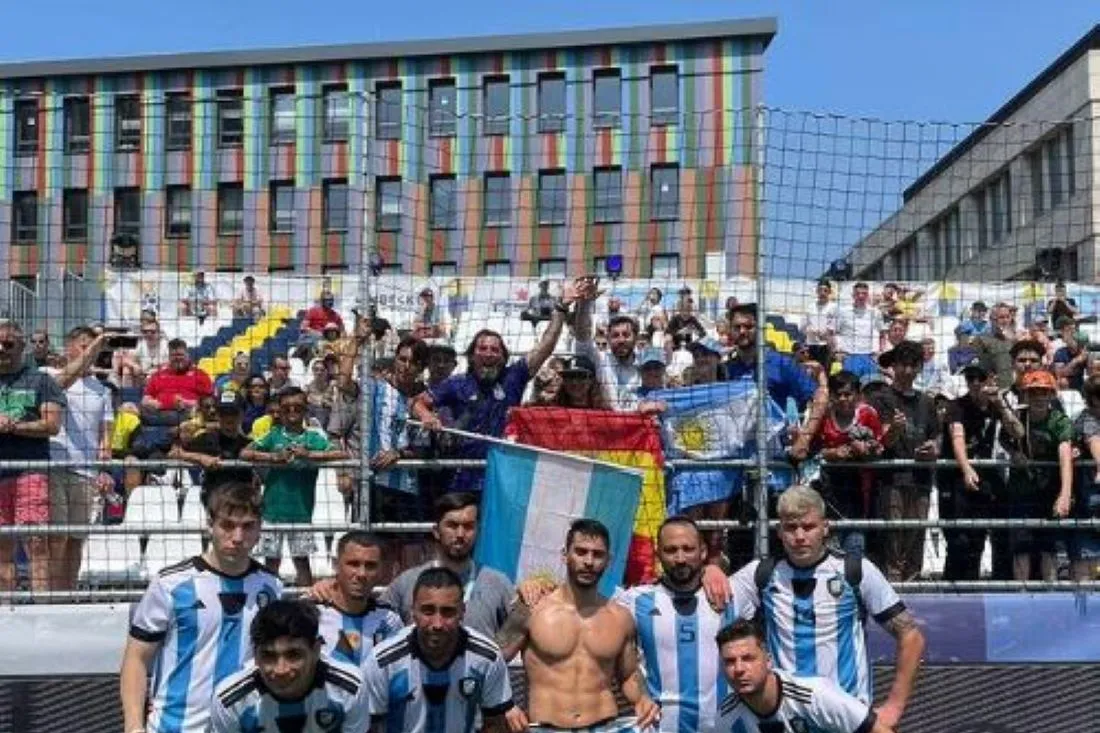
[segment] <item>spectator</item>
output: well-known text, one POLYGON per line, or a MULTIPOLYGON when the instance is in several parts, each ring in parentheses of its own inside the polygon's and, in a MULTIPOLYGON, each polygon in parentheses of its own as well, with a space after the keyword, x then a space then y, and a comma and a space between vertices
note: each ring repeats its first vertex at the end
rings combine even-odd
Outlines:
MULTIPOLYGON (((967 385, 967 393, 948 404, 942 454, 955 460, 958 470, 940 470, 935 483, 939 492, 939 510, 941 517, 949 519, 985 519, 998 518, 1002 511, 998 500, 1006 495, 1002 468, 974 467, 971 460, 995 458, 999 435, 1006 431, 1021 435, 1022 429, 1017 418, 1000 397, 994 373, 990 365, 975 357, 973 362, 962 369, 967 385)), ((971 581, 980 579, 980 561, 989 532, 984 528, 948 528, 943 531, 947 547, 943 579, 955 581, 971 581)))
MULTIPOLYGON (((1012 350, 1016 341, 1015 324, 1011 311, 1005 304, 999 303, 993 310, 993 323, 991 331, 987 334, 975 337, 972 342, 979 356, 992 366, 997 376, 999 386, 1003 389, 1007 389, 1013 384, 1014 376, 1012 350)), ((1040 358, 1043 351, 1040 346, 1040 358)))
POLYGON ((256 319, 261 318, 265 315, 264 302, 260 293, 256 289, 254 276, 248 275, 243 280, 243 287, 234 303, 233 309, 235 316, 256 319))
POLYGON ((427 387, 434 388, 452 375, 457 367, 457 354, 453 346, 446 344, 433 344, 429 346, 428 359, 428 374, 427 387))
POLYGON ((333 373, 336 362, 335 356, 314 359, 309 365, 310 379, 305 389, 309 407, 309 417, 324 426, 328 424, 333 403, 333 373))
POLYGON ((1091 349, 1090 352, 1086 369, 1086 381, 1093 379, 1100 379, 1100 352, 1091 349))
POLYGON ((335 303, 335 295, 330 291, 326 290, 321 293, 318 304, 307 310, 302 323, 302 343, 313 344, 319 341, 326 326, 331 323, 336 323, 342 333, 344 329, 344 324, 340 315, 334 307, 335 303))
POLYGON ((171 457, 194 464, 203 469, 201 483, 201 496, 204 506, 213 489, 222 484, 251 484, 254 480, 254 474, 251 468, 221 468, 221 460, 240 460, 243 451, 251 442, 242 430, 242 420, 244 403, 240 394, 232 389, 220 393, 214 404, 215 417, 195 433, 173 446, 171 457))
POLYGON ((140 339, 134 353, 136 368, 130 369, 136 381, 133 386, 139 386, 143 381, 168 364, 170 357, 169 341, 162 331, 158 321, 154 318, 146 318, 141 319, 140 332, 140 339))
POLYGON ((214 383, 214 392, 219 393, 226 390, 243 391, 245 384, 252 375, 251 362, 249 354, 243 351, 238 351, 234 356, 231 367, 231 371, 218 377, 214 383))
MULTIPOLYGON (((598 335, 593 339, 592 302, 584 299, 578 306, 574 326, 577 355, 587 357, 596 365, 598 380, 612 409, 622 411, 630 411, 637 407, 636 389, 640 384, 640 376, 635 360, 635 351, 640 331, 637 322, 627 314, 618 315, 609 321, 605 347, 601 348, 598 335)), ((593 278, 584 282, 594 296, 599 282, 593 278)))
POLYGON ((666 310, 662 304, 663 294, 659 288, 651 288, 648 292, 646 298, 641 304, 637 311, 638 322, 644 325, 651 340, 656 329, 663 331, 668 319, 666 310), (655 327, 656 323, 660 325, 659 329, 655 327))
POLYGON ((562 371, 565 365, 565 361, 557 357, 551 357, 535 376, 532 382, 532 394, 529 404, 533 406, 549 406, 558 404, 558 398, 563 382, 562 371))
POLYGON ((955 329, 956 343, 948 348, 948 364, 951 375, 959 374, 964 367, 978 358, 978 353, 971 343, 971 337, 964 332, 961 326, 955 329))
POLYGON ((1053 358, 1054 371, 1058 379, 1060 388, 1080 391, 1084 383, 1084 374, 1089 354, 1087 335, 1078 332, 1076 322, 1070 317, 1061 317, 1055 324, 1057 329, 1060 333, 1063 346, 1057 349, 1053 358))
POLYGON ((887 324, 881 350, 885 352, 893 349, 908 338, 909 325, 909 321, 901 316, 899 316, 887 322, 887 324))
POLYGON ((988 313, 988 308, 984 302, 979 300, 974 302, 971 307, 968 319, 959 324, 958 328, 961 333, 969 337, 989 335, 992 331, 992 327, 987 317, 988 313))
POLYGON ((941 366, 937 357, 935 339, 931 337, 926 337, 921 340, 922 356, 921 370, 914 383, 915 388, 922 391, 931 391, 937 389, 948 389, 951 384, 950 374, 941 366))
MULTIPOLYGON (((1065 518, 1069 516, 1072 499, 1074 428, 1068 417, 1053 405, 1058 390, 1056 380, 1049 372, 1038 370, 1025 374, 1020 384, 1025 402, 1018 416, 1023 426, 1022 437, 1018 438, 1010 434, 1002 434, 1002 443, 1014 461, 1009 470, 1007 497, 1009 517, 1030 519, 1065 518), (1031 461, 1057 463, 1054 467, 1032 464, 1031 461)), ((1058 531, 1030 529, 1015 529, 1010 532, 1013 561, 1013 575, 1016 580, 1029 580, 1031 576, 1031 554, 1039 553, 1041 578, 1049 582, 1057 579, 1056 555, 1058 531)))
MULTIPOLYGON (((866 468, 854 468, 850 465, 873 460, 882 453, 883 429, 877 412, 868 404, 861 400, 858 377, 851 372, 841 371, 829 378, 829 407, 819 432, 815 437, 815 449, 827 463, 821 470, 822 493, 830 507, 840 519, 872 519, 875 478, 874 471, 866 468)), ((862 556, 866 550, 865 536, 861 530, 839 530, 839 545, 845 552, 862 556)))
POLYGON ((695 304, 689 288, 685 293, 682 289, 679 301, 677 311, 669 320, 668 331, 674 338, 681 338, 688 342, 700 339, 706 336, 706 329, 695 313, 695 304))
POLYGON ((57 355, 53 351, 49 339, 48 332, 44 329, 36 329, 31 333, 30 342, 32 348, 28 358, 29 365, 33 368, 41 369, 46 367, 55 366, 52 362, 56 359, 57 355))
POLYGON ((247 379, 241 392, 243 399, 242 431, 246 434, 251 433, 254 422, 267 412, 269 399, 271 392, 267 381, 261 375, 253 375, 247 379))
POLYGON ((288 387, 301 387, 291 376, 292 368, 289 358, 285 355, 278 355, 273 358, 272 362, 271 371, 268 380, 268 386, 271 393, 276 394, 288 387))
POLYGON ((434 292, 429 288, 423 288, 419 294, 417 318, 413 325, 413 335, 422 340, 440 339, 447 336, 441 310, 437 305, 434 292))
POLYGON ((178 434, 181 440, 189 440, 208 427, 216 424, 218 415, 217 398, 213 395, 206 395, 201 398, 195 408, 190 414, 187 420, 180 424, 178 434))
MULTIPOLYGON (((1075 433, 1082 455, 1091 459, 1093 465, 1087 465, 1078 470, 1077 494, 1073 506, 1073 517, 1079 519, 1100 519, 1100 380, 1090 376, 1083 389, 1086 408, 1077 418, 1074 425, 1075 433)), ((1070 530, 1067 553, 1072 564, 1072 578, 1076 580, 1088 580, 1092 578, 1095 566, 1100 557, 1100 529, 1095 528, 1070 530)))
POLYGON ((638 367, 640 371, 640 384, 637 390, 638 397, 643 400, 651 393, 666 388, 666 375, 667 359, 663 348, 650 347, 640 353, 638 360, 638 367))
MULTIPOLYGON (((303 391, 291 388, 283 391, 279 396, 280 420, 264 437, 252 443, 241 452, 241 459, 274 466, 268 470, 264 483, 263 519, 270 523, 309 524, 313 514, 319 470, 315 463, 343 459, 347 454, 331 444, 324 432, 306 428, 307 399, 303 391)), ((311 531, 291 531, 266 531, 260 538, 260 553, 270 571, 277 574, 281 560, 284 537, 296 571, 296 582, 300 587, 313 584, 308 555, 316 550, 311 531)))
POLYGON ((186 292, 180 304, 181 315, 195 317, 201 325, 207 317, 217 317, 217 298, 213 287, 206 282, 204 272, 199 271, 194 274, 193 284, 186 292))
POLYGON ((142 292, 140 298, 140 310, 141 318, 151 317, 155 320, 159 317, 160 303, 159 293, 155 283, 146 283, 142 285, 142 292))
POLYGON ((1026 337, 1040 344, 1044 349, 1043 365, 1049 368, 1053 363, 1055 354, 1058 348, 1054 339, 1052 339, 1049 330, 1049 319, 1045 314, 1038 314, 1030 323, 1026 337))
POLYGON ((900 287, 895 283, 888 283, 883 286, 882 292, 879 297, 875 299, 876 306, 879 311, 882 318, 883 322, 888 323, 899 317, 903 316, 903 309, 900 300, 900 287))
POLYGON ((710 384, 721 380, 722 376, 719 372, 720 365, 729 351, 713 338, 708 337, 689 343, 688 349, 692 357, 692 385, 710 384))
MULTIPOLYGON (((60 433, 67 401, 64 393, 52 377, 27 365, 24 359, 25 336, 20 326, 13 321, 0 321, 0 461, 23 460, 50 460, 50 439, 60 433)), ((0 469, 0 526, 48 524, 50 517, 49 487, 46 473, 41 470, 0 469)), ((30 563, 31 589, 35 592, 49 591, 50 586, 49 549, 46 537, 28 536, 22 540, 30 563)), ((14 536, 0 536, 0 591, 15 591, 14 536)))
POLYGON ((1067 318, 1074 320, 1078 317, 1080 312, 1077 306, 1076 300, 1067 296, 1067 290, 1064 282, 1058 281, 1055 286, 1055 293, 1054 298, 1048 301, 1047 308, 1047 313, 1052 323, 1054 323, 1056 328, 1059 321, 1063 318, 1067 318))
POLYGON ((808 349, 810 358, 823 366, 830 364, 832 358, 831 354, 835 341, 838 319, 838 307, 832 300, 832 286, 828 280, 820 280, 816 287, 816 301, 802 317, 800 328, 804 342, 808 349))
MULTIPOLYGON (((250 439, 254 442, 263 439, 275 426, 279 425, 280 407, 280 393, 273 393, 268 397, 265 414, 256 419, 252 425, 252 429, 249 434, 250 439)), ((290 389, 301 390, 297 387, 289 387, 285 389, 292 390, 290 389)))
MULTIPOLYGON (((106 335, 85 327, 76 327, 65 338, 66 367, 61 370, 50 368, 45 369, 64 392, 67 404, 60 431, 50 439, 50 456, 54 461, 88 462, 111 459, 111 439, 114 417, 112 394, 104 382, 92 376, 91 371, 106 341, 106 335)), ((88 465, 62 468, 51 472, 49 490, 50 520, 53 524, 83 525, 91 521, 98 497, 110 495, 115 487, 111 475, 88 465)), ((83 541, 81 536, 53 535, 48 543, 51 562, 50 589, 58 591, 75 589, 80 567, 83 541)))
POLYGON ((880 334, 885 328, 885 322, 879 310, 869 306, 869 286, 864 282, 857 282, 853 287, 853 304, 851 308, 838 311, 837 319, 836 346, 841 362, 842 369, 852 372, 861 377, 878 371, 874 356, 879 352, 880 334))
POLYGON ((153 374, 146 384, 142 401, 143 413, 143 422, 162 425, 177 425, 185 419, 185 414, 195 407, 201 397, 213 395, 213 387, 209 375, 193 366, 186 342, 181 339, 173 339, 169 344, 169 360, 167 365, 153 374))
POLYGON ((537 328, 538 324, 544 321, 550 321, 556 300, 550 293, 550 280, 541 280, 538 285, 538 293, 530 298, 527 306, 522 312, 520 316, 521 321, 532 323, 533 328, 537 328))
MULTIPOLYGON (((914 342, 906 341, 880 357, 880 367, 892 371, 893 383, 877 395, 872 403, 884 424, 883 458, 928 461, 938 458, 940 434, 938 417, 933 397, 914 389, 913 384, 922 364, 922 348, 914 342)), ((879 517, 886 520, 927 518, 930 500, 929 491, 932 478, 929 470, 907 467, 879 472, 879 517)), ((923 561, 924 530, 889 530, 884 540, 884 562, 887 577, 893 581, 907 581, 919 575, 923 561)))
POLYGON ((596 365, 586 356, 577 355, 564 360, 561 372, 561 386, 556 395, 556 402, 558 406, 570 408, 605 410, 609 409, 601 384, 596 380, 596 365))
MULTIPOLYGON (((475 334, 466 352, 467 373, 455 375, 415 398, 410 410, 428 429, 436 431, 444 428, 438 411, 447 409, 456 429, 497 437, 503 435, 508 409, 520 404, 528 382, 552 354, 562 330, 567 312, 580 293, 586 298, 595 298, 595 286, 567 285, 550 323, 539 342, 526 357, 510 364, 508 351, 500 334, 484 328, 475 334)), ((481 490, 484 470, 463 469, 456 472, 453 490, 481 490)), ((484 441, 461 440, 453 453, 462 458, 484 458, 488 450, 484 441)))

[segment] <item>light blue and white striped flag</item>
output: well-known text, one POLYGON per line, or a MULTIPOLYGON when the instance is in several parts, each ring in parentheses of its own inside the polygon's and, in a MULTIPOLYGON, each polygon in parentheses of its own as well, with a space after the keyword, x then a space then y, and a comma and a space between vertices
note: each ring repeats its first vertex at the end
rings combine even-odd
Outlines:
POLYGON ((560 580, 565 577, 561 553, 570 523, 581 517, 598 520, 608 527, 611 539, 611 562, 600 583, 600 593, 610 596, 621 582, 625 569, 643 482, 643 476, 637 472, 566 454, 534 449, 520 445, 493 443, 488 454, 479 535, 476 550, 476 563, 500 570, 515 582, 534 573, 549 573, 560 580))

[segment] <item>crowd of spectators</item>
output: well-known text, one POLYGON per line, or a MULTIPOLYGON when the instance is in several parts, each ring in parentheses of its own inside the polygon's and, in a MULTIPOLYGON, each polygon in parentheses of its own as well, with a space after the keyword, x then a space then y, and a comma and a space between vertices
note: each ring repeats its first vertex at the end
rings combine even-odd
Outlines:
MULTIPOLYGON (((195 365, 188 343, 168 336, 154 311, 143 312, 135 344, 122 345, 113 332, 79 327, 66 335, 63 350, 54 351, 44 330, 25 336, 18 323, 0 322, 0 460, 92 461, 173 458, 193 464, 193 478, 204 492, 223 481, 252 480, 266 489, 265 522, 311 522, 320 462, 358 457, 365 446, 372 474, 363 490, 361 470, 339 468, 338 483, 352 521, 423 521, 441 495, 481 490, 480 469, 405 469, 399 461, 426 458, 485 458, 487 444, 465 434, 502 437, 510 408, 531 405, 642 412, 661 421, 665 405, 650 396, 657 390, 755 378, 761 347, 766 392, 791 418, 788 457, 824 493, 832 519, 926 519, 935 489, 941 518, 1084 518, 1100 514, 1100 363, 1079 326, 1083 316, 1061 285, 1049 303, 1022 316, 1011 304, 974 302, 945 355, 938 353, 927 322, 891 284, 875 299, 866 283, 855 283, 851 303, 837 303, 831 282, 821 281, 789 354, 759 343, 757 307, 731 298, 716 322, 697 312, 692 290, 683 287, 668 310, 655 287, 633 313, 601 291, 596 277, 583 277, 563 284, 557 296, 545 281, 519 318, 536 329, 537 343, 527 354, 512 355, 502 334, 483 328, 464 347, 465 370, 449 340, 453 334, 428 288, 420 293, 413 326, 400 333, 369 308, 347 328, 329 289, 303 314, 301 340, 257 370, 246 352, 234 355, 230 371, 213 379, 195 365), (369 399, 369 436, 360 436, 360 407, 369 399), (223 460, 252 460, 257 469, 224 468, 223 460), (372 375, 358 374, 367 349, 373 358, 372 375), (1068 394, 1078 393, 1085 409, 1076 411, 1068 394), (599 300, 606 300, 606 316, 596 314, 599 300), (977 460, 1001 460, 994 468, 977 460)), ((50 470, 5 468, 0 474, 0 524, 119 522, 129 493, 138 485, 167 480, 165 471, 132 465, 106 470, 66 464, 50 470)), ((1058 551, 1067 553, 1073 578, 1089 576, 1100 549, 1094 530, 1018 529, 993 531, 947 528, 945 578, 977 579, 988 539, 994 579, 1056 578, 1058 551)), ((74 588, 79 572, 81 540, 75 535, 0 540, 0 591, 14 588, 17 545, 27 557, 32 590, 74 588)), ((922 571, 924 530, 843 531, 835 539, 848 552, 872 556, 892 581, 914 580, 922 571)), ((741 474, 720 496, 669 497, 670 507, 697 520, 747 517, 741 474)), ((264 534, 259 553, 277 569, 285 543, 301 584, 310 584, 311 532, 264 534)), ((199 272, 179 311, 199 320, 216 316, 219 304, 199 272)), ((262 318, 266 307, 250 277, 230 308, 237 317, 262 318)), ((744 533, 706 533, 711 552, 741 558, 744 533)))

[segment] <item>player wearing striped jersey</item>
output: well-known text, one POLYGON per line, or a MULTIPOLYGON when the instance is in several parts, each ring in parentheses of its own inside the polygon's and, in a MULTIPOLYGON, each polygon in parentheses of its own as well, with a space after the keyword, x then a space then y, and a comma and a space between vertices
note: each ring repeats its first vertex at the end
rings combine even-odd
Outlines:
POLYGON ((362 667, 376 644, 400 631, 403 626, 401 619, 393 609, 374 600, 373 589, 381 578, 382 548, 379 539, 363 531, 351 531, 338 540, 335 560, 335 582, 330 601, 320 608, 320 633, 325 645, 326 654, 336 660, 362 667))
POLYGON ((663 733, 714 733, 720 705, 728 689, 712 645, 719 631, 736 619, 736 603, 732 600, 721 613, 710 606, 702 588, 702 576, 707 551, 700 531, 692 519, 672 516, 663 523, 658 533, 657 550, 663 572, 659 584, 632 587, 614 599, 631 611, 637 630, 637 641, 642 657, 648 694, 662 708, 659 729, 663 733))
POLYGON ((482 716, 488 730, 520 733, 526 730, 526 720, 513 701, 507 666, 499 649, 490 639, 463 625, 463 584, 454 572, 445 568, 430 568, 420 575, 414 588, 412 615, 415 624, 374 648, 364 669, 373 733, 473 733, 482 716))
POLYGON ((823 500, 815 490, 800 485, 786 490, 778 499, 779 535, 785 551, 782 560, 752 561, 734 575, 733 586, 742 615, 759 617, 765 629, 767 647, 778 669, 800 676, 827 676, 847 692, 869 704, 872 699, 870 668, 866 642, 865 615, 870 615, 897 641, 896 667, 893 685, 878 714, 885 725, 893 728, 900 720, 914 685, 925 641, 910 612, 876 566, 865 559, 853 560, 829 550, 826 544, 829 529, 823 500))
POLYGON ((770 656, 765 649, 763 630, 754 622, 740 619, 718 633, 717 641, 723 672, 734 692, 723 700, 717 729, 723 733, 891 733, 891 729, 879 720, 867 704, 844 692, 830 679, 819 677, 797 677, 773 670, 770 656))
POLYGON ((229 483, 214 488, 206 499, 211 544, 204 554, 164 569, 152 580, 134 612, 121 667, 120 691, 126 731, 144 730, 148 733, 204 733, 209 723, 210 700, 216 685, 252 659, 252 648, 247 629, 257 611, 280 597, 283 588, 278 578, 250 559, 250 553, 259 538, 261 497, 251 484, 229 483), (148 721, 145 716, 149 672, 154 668, 148 721))
POLYGON ((272 602, 257 613, 250 626, 250 636, 255 652, 255 660, 219 684, 211 703, 210 733, 260 733, 264 731, 293 731, 297 733, 364 733, 370 722, 365 690, 359 668, 322 656, 319 637, 319 613, 315 606, 305 601, 284 600, 272 602))

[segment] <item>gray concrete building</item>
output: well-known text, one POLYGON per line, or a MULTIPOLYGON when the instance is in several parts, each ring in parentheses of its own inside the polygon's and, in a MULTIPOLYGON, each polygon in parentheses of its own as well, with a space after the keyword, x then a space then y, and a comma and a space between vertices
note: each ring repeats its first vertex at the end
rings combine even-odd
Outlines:
POLYGON ((869 280, 950 281, 1033 280, 1061 279, 1094 282, 1100 278, 1100 127, 1100 28, 1098 24, 903 191, 903 206, 853 247, 848 256, 856 277, 869 280))

